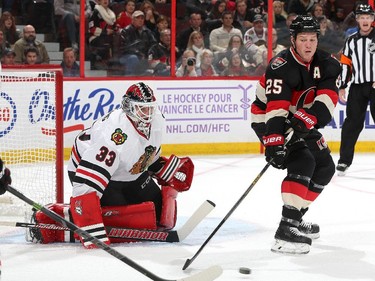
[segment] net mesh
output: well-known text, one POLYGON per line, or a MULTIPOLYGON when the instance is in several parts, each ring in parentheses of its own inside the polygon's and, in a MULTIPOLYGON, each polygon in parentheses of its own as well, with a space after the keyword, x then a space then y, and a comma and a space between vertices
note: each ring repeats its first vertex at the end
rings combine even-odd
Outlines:
MULTIPOLYGON (((38 203, 46 204, 56 201, 57 184, 56 179, 56 113, 55 109, 56 103, 56 73, 52 71, 31 71, 7 72, 1 71, 0 116, 0 154, 7 167, 11 170, 13 186, 38 203)), ((13 196, 6 194, 0 198, 0 215, 25 215, 30 207, 13 196)))

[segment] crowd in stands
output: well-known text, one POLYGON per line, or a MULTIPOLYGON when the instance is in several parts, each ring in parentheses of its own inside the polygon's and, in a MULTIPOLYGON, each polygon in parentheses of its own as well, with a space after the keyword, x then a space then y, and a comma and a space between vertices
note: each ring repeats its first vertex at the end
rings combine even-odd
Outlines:
MULTIPOLYGON (((21 0, 4 0, 2 4, 2 14, 0 20, 0 52, 3 63, 28 64, 50 63, 50 59, 43 42, 36 39, 36 34, 48 28, 55 41, 59 42, 63 53, 62 65, 66 76, 79 76, 79 67, 76 61, 79 57, 80 49, 85 48, 86 60, 90 61, 91 70, 106 70, 108 75, 125 76, 169 76, 174 75, 178 77, 235 76, 259 76, 263 74, 268 62, 268 21, 271 16, 273 21, 272 38, 272 57, 284 49, 290 47, 289 25, 297 14, 309 14, 316 18, 321 25, 320 47, 338 57, 346 38, 356 30, 356 22, 353 13, 344 9, 337 0, 177 0, 176 34, 171 34, 171 0, 85 0, 85 19, 80 19, 80 0, 47 0, 43 1, 21 0), (79 42, 79 22, 85 20, 86 32, 86 42, 79 42), (35 18, 39 17, 52 18, 41 13, 51 11, 53 21, 41 25, 35 18), (22 19, 23 30, 17 30, 15 14, 22 19), (175 60, 175 70, 171 69, 171 52, 175 60), (268 16, 268 6, 272 2, 273 14, 268 16), (171 39, 175 35, 176 46, 171 46, 171 39)), ((353 10, 360 1, 351 0, 353 10)))

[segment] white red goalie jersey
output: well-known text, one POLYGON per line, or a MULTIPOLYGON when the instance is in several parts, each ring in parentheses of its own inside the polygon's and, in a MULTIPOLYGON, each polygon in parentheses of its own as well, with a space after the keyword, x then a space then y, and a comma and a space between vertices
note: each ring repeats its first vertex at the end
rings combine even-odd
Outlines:
MULTIPOLYGON (((176 221, 177 211, 176 198, 178 193, 189 189, 192 181, 194 166, 190 158, 180 158, 173 155, 169 158, 161 157, 161 145, 164 126, 164 118, 157 107, 152 89, 143 83, 138 83, 129 87, 123 98, 122 107, 111 112, 80 133, 75 140, 68 165, 68 172, 73 188, 70 206, 65 204, 52 204, 47 207, 66 217, 68 208, 75 224, 106 243, 110 242, 105 231, 104 225, 139 229, 162 230, 174 228, 176 221), (161 188, 154 182, 153 177, 157 180, 161 188)), ((69 236, 63 231, 57 230, 39 229, 37 235, 33 234, 38 242, 46 243, 67 241, 69 236)), ((54 223, 40 212, 36 212, 34 216, 37 223, 54 223)), ((84 246, 88 248, 95 247, 91 242, 80 238, 84 246)), ((124 242, 129 240, 123 239, 111 240, 111 242, 124 242)))

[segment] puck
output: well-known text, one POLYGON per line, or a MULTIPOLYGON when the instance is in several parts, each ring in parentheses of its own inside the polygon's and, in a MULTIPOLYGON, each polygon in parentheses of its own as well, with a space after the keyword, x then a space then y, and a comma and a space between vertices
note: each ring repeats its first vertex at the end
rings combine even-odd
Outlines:
POLYGON ((239 270, 240 273, 243 274, 251 274, 251 269, 246 267, 240 267, 239 270))

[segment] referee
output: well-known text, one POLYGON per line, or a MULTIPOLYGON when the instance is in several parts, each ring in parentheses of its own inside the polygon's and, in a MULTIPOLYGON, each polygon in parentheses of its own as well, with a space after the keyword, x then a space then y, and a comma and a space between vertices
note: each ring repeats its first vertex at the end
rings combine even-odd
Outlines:
POLYGON ((375 120, 375 31, 372 25, 374 18, 374 11, 370 5, 366 4, 359 4, 355 11, 356 20, 360 29, 346 40, 341 58, 342 67, 341 80, 341 86, 339 92, 339 97, 342 102, 347 102, 346 107, 346 117, 344 121, 341 133, 340 156, 336 169, 339 175, 343 176, 352 163, 354 154, 354 147, 363 128, 368 104, 370 103, 370 110, 372 118, 375 120), (352 82, 349 88, 349 94, 347 100, 345 89, 350 81, 352 82))

